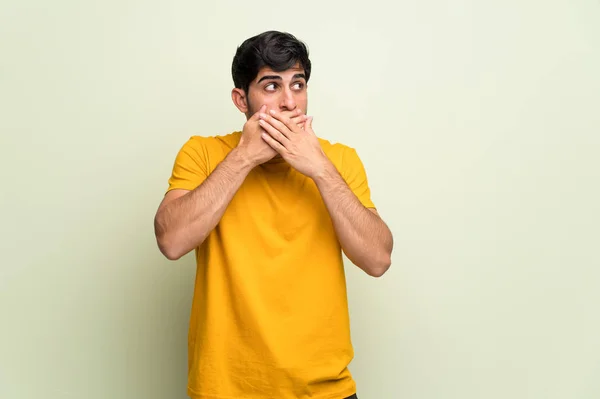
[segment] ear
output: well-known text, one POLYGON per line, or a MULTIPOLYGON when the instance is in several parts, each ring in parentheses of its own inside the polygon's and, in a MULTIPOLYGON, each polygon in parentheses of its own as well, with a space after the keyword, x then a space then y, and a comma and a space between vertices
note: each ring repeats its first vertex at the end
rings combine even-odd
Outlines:
POLYGON ((246 114, 248 111, 248 104, 246 95, 244 91, 244 90, 238 88, 234 88, 231 94, 233 103, 242 113, 246 114))

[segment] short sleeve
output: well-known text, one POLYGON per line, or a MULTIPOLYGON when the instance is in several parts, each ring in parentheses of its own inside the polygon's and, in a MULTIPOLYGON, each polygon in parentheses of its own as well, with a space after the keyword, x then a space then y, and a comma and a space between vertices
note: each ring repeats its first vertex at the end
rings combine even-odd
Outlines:
POLYGON ((175 160, 171 176, 168 181, 168 191, 175 189, 193 190, 201 184, 208 176, 208 167, 207 152, 202 140, 197 137, 192 137, 184 144, 178 153, 175 160))
POLYGON ((371 194, 366 173, 364 166, 355 149, 351 148, 346 148, 343 155, 342 164, 342 176, 352 191, 363 205, 368 208, 376 208, 371 199, 371 194))

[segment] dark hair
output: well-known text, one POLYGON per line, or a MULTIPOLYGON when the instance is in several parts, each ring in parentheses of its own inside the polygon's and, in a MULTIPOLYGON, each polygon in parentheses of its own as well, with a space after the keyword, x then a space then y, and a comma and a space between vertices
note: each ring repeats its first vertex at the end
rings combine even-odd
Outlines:
POLYGON ((267 31, 246 40, 238 47, 232 63, 232 75, 235 87, 244 90, 247 95, 250 83, 255 79, 259 71, 263 66, 267 66, 278 72, 284 71, 291 68, 298 62, 303 69, 308 83, 311 70, 311 63, 309 59, 307 46, 292 35, 288 33, 275 31, 267 31))

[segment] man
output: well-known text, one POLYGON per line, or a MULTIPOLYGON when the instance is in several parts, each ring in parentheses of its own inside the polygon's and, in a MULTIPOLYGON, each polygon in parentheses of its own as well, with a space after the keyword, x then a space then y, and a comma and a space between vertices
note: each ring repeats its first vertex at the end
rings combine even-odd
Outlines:
POLYGON ((332 399, 356 398, 356 385, 347 367, 353 357, 342 253, 370 276, 382 276, 391 264, 392 234, 375 209, 363 165, 354 149, 317 138, 312 128, 312 117, 307 117, 307 85, 312 67, 305 45, 290 34, 269 31, 248 39, 237 49, 232 66, 234 85, 232 101, 247 118, 242 130, 228 135, 190 138, 177 155, 167 192, 155 216, 155 230, 159 248, 167 258, 174 260, 195 249, 197 270, 188 341, 189 358, 188 393, 193 399, 280 399, 303 398, 332 399))

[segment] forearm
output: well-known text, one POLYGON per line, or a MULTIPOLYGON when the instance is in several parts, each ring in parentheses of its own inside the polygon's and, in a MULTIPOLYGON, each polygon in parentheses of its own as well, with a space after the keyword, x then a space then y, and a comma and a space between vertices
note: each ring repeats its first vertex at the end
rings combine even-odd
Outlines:
POLYGON ((322 174, 314 178, 332 220, 334 228, 344 252, 351 261, 371 276, 382 276, 390 265, 393 240, 390 230, 380 217, 372 212, 363 205, 354 194, 340 175, 333 164, 329 163, 322 174))
POLYGON ((254 165, 235 148, 215 169, 200 186, 186 194, 164 205, 157 213, 155 220, 155 229, 159 247, 168 259, 178 259, 202 243, 219 222, 233 197, 254 165))

